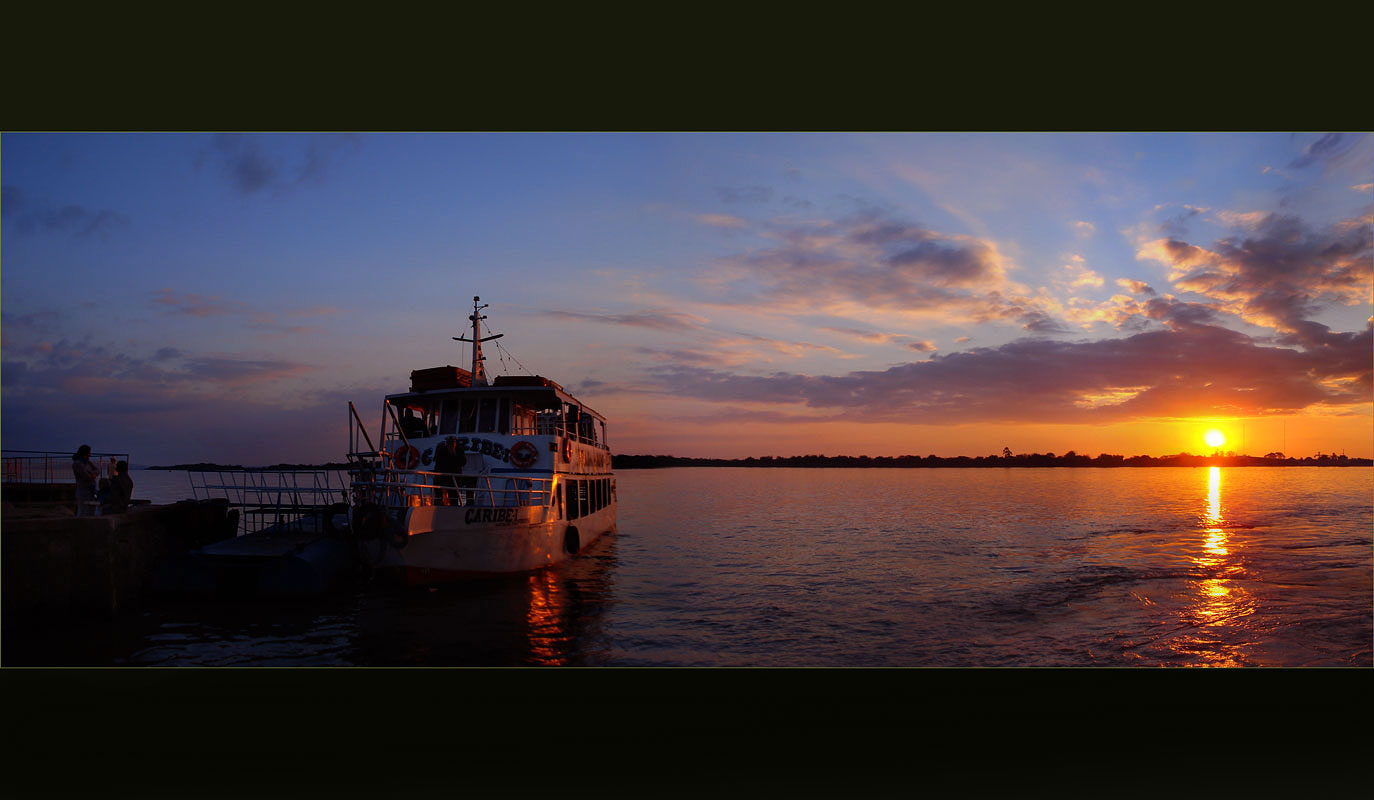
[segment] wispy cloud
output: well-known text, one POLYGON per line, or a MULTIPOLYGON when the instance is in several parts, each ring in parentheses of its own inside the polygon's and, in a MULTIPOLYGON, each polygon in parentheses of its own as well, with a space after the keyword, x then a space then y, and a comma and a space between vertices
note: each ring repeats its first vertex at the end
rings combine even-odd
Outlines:
POLYGON ((726 303, 768 313, 821 314, 854 318, 878 313, 907 317, 937 318, 950 322, 1014 321, 1029 330, 1046 332, 1061 329, 1040 300, 1007 278, 1011 265, 991 240, 963 235, 941 233, 871 209, 838 219, 778 219, 756 226, 753 231, 778 243, 774 246, 749 250, 722 259, 701 283, 726 303))
POLYGON ((907 334, 876 332, 846 327, 822 326, 819 330, 836 333, 871 343, 880 344, 898 343, 910 338, 907 334))
POLYGON ((227 133, 214 136, 211 145, 198 156, 197 163, 212 161, 216 163, 235 189, 247 196, 268 190, 279 192, 294 186, 320 182, 338 162, 361 147, 361 137, 347 134, 284 134, 268 136, 252 134, 227 133))
POLYGON ((196 317, 205 317, 244 312, 246 308, 243 304, 196 294, 180 294, 169 288, 162 288, 153 292, 152 302, 169 314, 196 317))
POLYGON ((111 209, 93 209, 74 203, 57 204, 31 198, 18 187, 5 184, 0 202, 4 220, 12 221, 14 233, 26 235, 38 233, 62 234, 81 239, 88 238, 102 238, 114 231, 130 225, 132 220, 125 214, 111 209))
POLYGON ((649 309, 629 313, 607 314, 597 314, 548 309, 541 312, 546 316, 558 319, 574 321, 585 321, 611 325, 645 328, 663 331, 674 332, 700 331, 709 320, 695 315, 663 309, 649 309))
POLYGON ((740 229, 747 228, 750 224, 747 220, 733 215, 714 213, 696 214, 696 219, 703 224, 713 227, 732 229, 740 229))
POLYGON ((1302 169, 1320 162, 1333 159, 1345 153, 1355 143, 1352 139, 1341 133, 1328 133, 1305 147, 1302 155, 1295 159, 1289 164, 1290 168, 1302 169))
POLYGON ((716 187, 715 191, 722 201, 728 203, 739 203, 760 204, 768 202, 773 196, 773 190, 766 186, 750 185, 752 186, 724 187, 716 187))
POLYGON ((264 311, 243 302, 225 298, 189 293, 179 293, 173 289, 164 287, 151 293, 151 302, 169 315, 197 318, 232 315, 241 317, 246 328, 259 331, 267 338, 306 333, 316 329, 312 326, 295 324, 287 321, 302 318, 313 318, 338 314, 339 308, 317 306, 285 311, 264 311))

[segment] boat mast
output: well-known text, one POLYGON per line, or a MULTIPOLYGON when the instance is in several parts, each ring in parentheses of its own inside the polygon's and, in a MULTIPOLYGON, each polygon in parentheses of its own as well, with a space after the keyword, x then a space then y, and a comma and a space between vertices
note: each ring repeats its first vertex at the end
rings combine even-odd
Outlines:
POLYGON ((456 341, 473 342, 472 363, 472 386, 489 386, 483 366, 484 359, 481 348, 481 343, 502 337, 505 334, 496 334, 482 339, 480 332, 481 321, 487 317, 479 313, 481 309, 486 308, 489 304, 479 304, 480 296, 473 296, 474 308, 473 314, 469 318, 472 323, 472 339, 461 337, 451 337, 456 341))

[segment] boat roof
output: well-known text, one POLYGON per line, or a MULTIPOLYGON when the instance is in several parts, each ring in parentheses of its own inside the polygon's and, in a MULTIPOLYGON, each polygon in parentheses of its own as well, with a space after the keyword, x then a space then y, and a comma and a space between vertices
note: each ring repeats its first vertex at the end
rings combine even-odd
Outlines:
POLYGON ((431 389, 420 391, 409 391, 385 395, 386 400, 396 404, 408 400, 453 396, 492 394, 512 396, 517 396, 539 408, 555 408, 561 402, 579 406, 583 413, 604 421, 606 418, 563 389, 545 386, 493 385, 431 389))

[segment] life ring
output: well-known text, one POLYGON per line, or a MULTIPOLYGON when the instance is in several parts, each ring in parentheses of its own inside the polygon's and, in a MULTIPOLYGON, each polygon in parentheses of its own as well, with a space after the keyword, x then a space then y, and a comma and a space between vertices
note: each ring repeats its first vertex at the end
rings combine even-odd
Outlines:
POLYGON ((538 450, 536 446, 530 442, 526 441, 519 441, 510 450, 510 461, 515 466, 522 469, 527 468, 535 462, 538 456, 538 450))
POLYGON ((562 450, 563 460, 566 462, 571 463, 572 455, 571 438, 564 438, 562 450))
POLYGON ((393 456, 393 465, 398 469, 407 470, 411 470, 415 469, 419 462, 420 457, 419 452, 415 446, 407 444, 398 449, 393 456))

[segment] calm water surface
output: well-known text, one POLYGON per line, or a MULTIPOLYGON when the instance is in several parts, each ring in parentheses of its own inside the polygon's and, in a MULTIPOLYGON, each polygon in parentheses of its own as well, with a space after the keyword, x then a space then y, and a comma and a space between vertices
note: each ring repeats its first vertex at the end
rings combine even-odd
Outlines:
MULTIPOLYGON (((619 472, 619 529, 572 562, 532 575, 431 589, 366 589, 344 595, 290 602, 160 601, 103 626, 58 634, 35 646, 29 663, 128 665, 238 665, 1099 666, 1370 666, 1374 610, 1371 475, 1366 468, 959 469, 790 469, 684 468, 619 472)), ((136 495, 168 502, 188 495, 184 473, 135 472, 136 495)))

